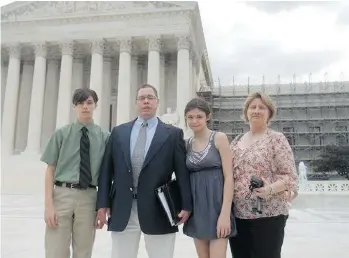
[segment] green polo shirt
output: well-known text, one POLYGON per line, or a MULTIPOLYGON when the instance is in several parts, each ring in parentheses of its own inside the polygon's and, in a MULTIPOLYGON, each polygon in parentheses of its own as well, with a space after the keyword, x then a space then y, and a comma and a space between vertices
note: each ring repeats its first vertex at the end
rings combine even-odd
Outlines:
MULTIPOLYGON (((80 153, 80 139, 82 134, 81 130, 84 125, 78 122, 74 122, 56 130, 51 137, 41 157, 41 160, 49 165, 56 165, 55 178, 56 181, 75 183, 79 183, 80 153)), ((88 135, 90 142, 90 156, 92 180, 91 185, 97 185, 99 174, 99 170, 110 133, 104 131, 96 124, 92 123, 85 126, 88 130, 88 135)))

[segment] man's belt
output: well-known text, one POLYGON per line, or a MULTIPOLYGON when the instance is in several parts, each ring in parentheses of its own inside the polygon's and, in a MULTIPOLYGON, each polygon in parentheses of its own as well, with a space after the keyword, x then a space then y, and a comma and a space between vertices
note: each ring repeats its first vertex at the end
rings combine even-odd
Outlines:
MULTIPOLYGON (((64 187, 72 189, 79 189, 84 190, 82 189, 87 189, 87 188, 83 188, 80 184, 76 184, 72 183, 62 182, 56 181, 55 184, 57 186, 64 187)), ((88 188, 90 188, 96 189, 96 186, 92 185, 89 185, 88 188)))

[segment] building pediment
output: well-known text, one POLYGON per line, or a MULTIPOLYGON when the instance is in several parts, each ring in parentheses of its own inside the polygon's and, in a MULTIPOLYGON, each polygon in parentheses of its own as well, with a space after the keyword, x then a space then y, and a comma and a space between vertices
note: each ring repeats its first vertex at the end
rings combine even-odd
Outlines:
POLYGON ((29 2, 22 2, 10 4, 2 8, 1 15, 2 21, 11 21, 32 20, 43 18, 45 19, 50 18, 91 15, 116 14, 126 14, 162 11, 174 9, 182 9, 188 5, 184 4, 178 4, 182 2, 172 2, 150 1, 142 2, 144 1, 45 1, 41 2, 37 1, 33 1, 29 2))

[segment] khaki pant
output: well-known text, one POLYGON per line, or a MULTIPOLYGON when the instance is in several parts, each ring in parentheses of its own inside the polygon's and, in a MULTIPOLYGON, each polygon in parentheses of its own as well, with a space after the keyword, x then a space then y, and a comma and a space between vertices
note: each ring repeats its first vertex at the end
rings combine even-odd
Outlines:
POLYGON ((95 235, 96 206, 97 190, 91 188, 86 190, 72 189, 61 187, 55 187, 53 194, 53 202, 58 218, 58 226, 55 228, 46 227, 45 238, 45 242, 46 258, 70 258, 70 246, 72 243, 73 258, 91 258, 95 235))
MULTIPOLYGON (((125 230, 121 232, 111 232, 112 242, 112 251, 111 258, 137 258, 138 254, 139 244, 142 232, 140 226, 138 218, 137 202, 138 201, 134 200, 128 224, 125 230)), ((169 233, 171 234, 155 235, 150 235, 144 234, 145 247, 149 258, 173 258, 174 254, 175 245, 176 233, 169 233)))

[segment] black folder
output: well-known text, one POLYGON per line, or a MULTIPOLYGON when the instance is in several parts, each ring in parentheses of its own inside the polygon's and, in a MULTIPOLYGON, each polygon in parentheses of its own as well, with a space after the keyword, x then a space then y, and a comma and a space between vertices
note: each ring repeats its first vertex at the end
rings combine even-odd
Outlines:
POLYGON ((171 225, 172 226, 177 226, 180 221, 180 219, 178 216, 182 209, 181 204, 181 198, 178 183, 175 179, 172 179, 172 180, 165 184, 155 189, 158 198, 164 210, 171 225))

